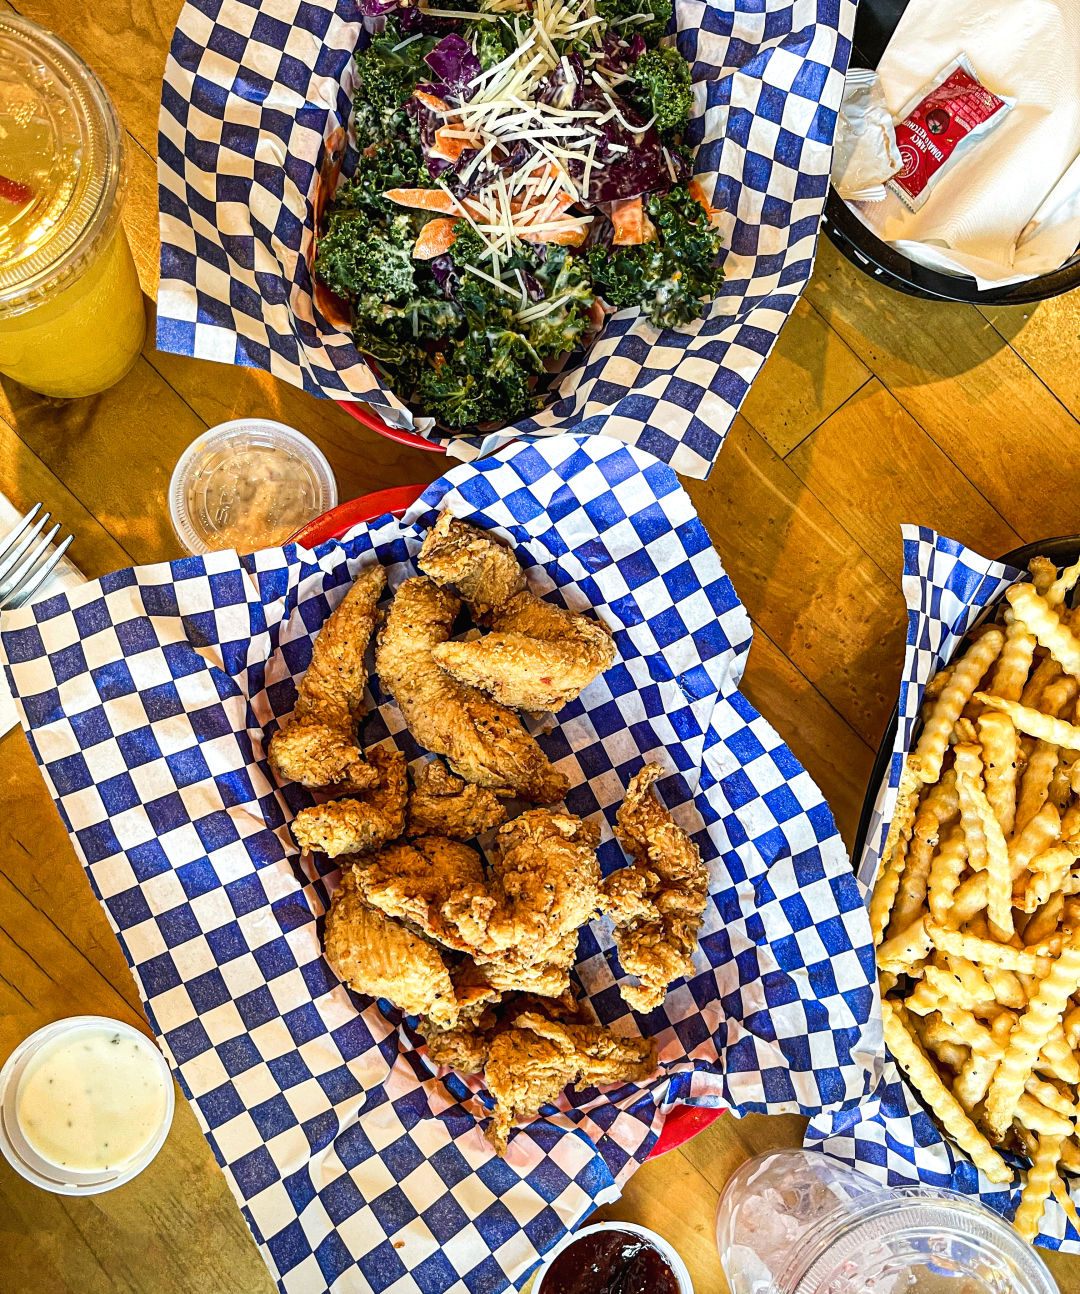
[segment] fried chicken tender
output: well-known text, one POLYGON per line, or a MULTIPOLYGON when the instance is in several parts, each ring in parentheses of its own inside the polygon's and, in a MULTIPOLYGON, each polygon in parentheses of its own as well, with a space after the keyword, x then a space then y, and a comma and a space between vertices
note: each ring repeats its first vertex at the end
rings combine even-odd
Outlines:
POLYGON ((491 1043, 484 1071, 486 1083, 496 1105, 485 1135, 501 1156, 505 1154, 513 1120, 537 1117, 542 1106, 553 1101, 566 1086, 604 1085, 643 1081, 655 1072, 657 1065, 656 1045, 652 1039, 620 1037, 600 1025, 568 1025, 528 1012, 516 1016, 510 1029, 497 1035, 491 1043))
POLYGON ((327 961, 342 980, 358 993, 388 1000, 407 1014, 421 1014, 449 1028, 458 1022, 459 1009, 450 974, 439 950, 428 940, 369 906, 359 893, 357 869, 351 868, 345 870, 326 919, 324 947, 327 961))
POLYGON ((613 873, 604 883, 601 905, 614 921, 617 952, 624 971, 638 977, 639 985, 620 984, 620 994, 631 1008, 645 1013, 662 1004, 668 987, 675 979, 692 974, 692 958, 707 899, 709 872, 692 840, 675 822, 650 788, 666 772, 660 764, 647 764, 632 780, 618 812, 616 834, 621 844, 635 860, 635 867, 613 873))
POLYGON ((356 741, 356 725, 362 714, 367 676, 364 655, 376 623, 378 602, 386 583, 385 569, 378 565, 365 568, 323 627, 313 645, 311 662, 300 683, 292 717, 271 738, 268 754, 270 765, 279 777, 315 789, 330 787, 351 791, 368 790, 378 782, 378 771, 367 764, 356 741))
POLYGON ((600 903, 600 874, 595 852, 599 829, 571 815, 536 809, 501 827, 497 840, 498 852, 488 878, 478 854, 463 843, 432 836, 388 846, 363 867, 359 882, 366 900, 388 915, 404 919, 445 947, 471 955, 484 976, 500 991, 524 990, 555 997, 567 989, 580 929, 600 903))
POLYGON ((449 772, 440 760, 432 760, 414 773, 414 787, 409 796, 406 834, 410 836, 433 834, 460 840, 467 840, 505 820, 506 808, 502 801, 488 788, 469 783, 449 772))
MULTIPOLYGON (((441 910, 451 897, 464 887, 471 888, 486 885, 482 860, 477 852, 464 843, 437 836, 428 836, 409 841, 401 840, 388 846, 358 868, 358 885, 365 900, 389 916, 409 921, 429 936, 437 938, 443 928, 441 910)), ((460 948, 460 944, 441 939, 444 946, 460 948)))
POLYGON ((610 666, 614 658, 614 643, 608 630, 597 621, 575 616, 576 625, 566 627, 568 636, 556 641, 544 641, 516 632, 495 632, 471 641, 442 643, 433 650, 434 660, 456 680, 482 690, 504 705, 532 712, 557 711, 610 666))
POLYGON ((407 761, 401 752, 375 748, 368 753, 368 760, 379 776, 377 787, 359 797, 332 801, 302 809, 292 823, 293 837, 302 849, 320 850, 332 858, 345 854, 364 854, 379 849, 403 833, 407 795, 407 761))
POLYGON ((489 624, 491 613, 527 589, 525 574, 512 551, 479 528, 455 518, 444 510, 426 536, 417 561, 419 568, 439 586, 451 586, 468 605, 477 624, 489 624))
POLYGON ((556 771, 513 712, 447 675, 433 660, 432 648, 448 639, 459 608, 458 599, 422 576, 407 580, 398 590, 378 642, 376 662, 382 686, 394 697, 415 740, 426 749, 446 757, 452 770, 470 782, 493 789, 504 789, 536 803, 552 803, 562 798, 568 788, 568 778, 556 771))
POLYGON ((612 664, 616 652, 610 631, 601 622, 547 603, 526 587, 524 575, 512 552, 485 532, 444 512, 427 536, 418 559, 419 567, 440 585, 450 585, 468 603, 474 619, 493 628, 487 636, 467 642, 444 642, 432 651, 438 664, 459 681, 482 690, 510 708, 538 711, 559 709, 612 664))

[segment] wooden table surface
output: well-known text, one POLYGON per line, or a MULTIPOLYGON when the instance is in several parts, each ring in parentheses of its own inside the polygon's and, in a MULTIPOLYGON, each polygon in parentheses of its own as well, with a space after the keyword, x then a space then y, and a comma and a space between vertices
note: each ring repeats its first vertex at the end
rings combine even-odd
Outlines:
MULTIPOLYGON (((878 287, 823 241, 812 282, 736 421, 710 480, 687 485, 756 628, 743 690, 786 739, 825 792, 846 841, 852 840, 874 753, 896 696, 904 637, 899 525, 906 520, 932 526, 987 553, 1077 530, 1077 451, 1080 447, 1080 293, 1028 308, 979 308, 921 302, 878 287)), ((445 460, 374 435, 337 408, 259 373, 154 353, 152 328, 143 356, 123 384, 91 400, 51 402, 0 378, 0 489, 21 509, 40 498, 77 536, 70 554, 87 575, 180 555, 165 505, 168 477, 182 449, 208 425, 256 413, 290 423, 316 440, 333 465, 342 499, 439 475, 445 460)), ((34 1190, 0 1160, 0 1288, 13 1294, 268 1294, 273 1285, 189 1109, 181 1098, 171 1136, 154 1164, 131 1185, 92 1199, 70 1200, 34 1190)), ((0 1060, 34 1028, 71 1013, 103 1013, 145 1025, 130 972, 88 886, 21 732, 0 741, 0 1060)), ((129 132, 130 188, 125 219, 151 313, 157 282, 155 143, 160 76, 181 0, 0 0, 61 34, 98 70, 115 100, 129 132)), ((799 1142, 803 1121, 792 1117, 722 1119, 683 1148, 645 1166, 606 1215, 651 1225, 679 1246, 700 1294, 724 1291, 711 1232, 717 1196, 730 1172, 751 1153, 799 1142)), ((1048 1257, 1064 1294, 1080 1294, 1080 1260, 1048 1257)))

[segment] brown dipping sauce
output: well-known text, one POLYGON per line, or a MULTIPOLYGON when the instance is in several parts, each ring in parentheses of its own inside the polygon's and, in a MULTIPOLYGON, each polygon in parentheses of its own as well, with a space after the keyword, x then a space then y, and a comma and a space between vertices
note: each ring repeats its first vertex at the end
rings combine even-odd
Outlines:
POLYGON ((543 1278, 541 1294, 679 1294, 678 1280, 667 1261, 654 1245, 636 1234, 620 1231, 604 1231, 586 1236, 571 1244, 558 1255, 543 1278))

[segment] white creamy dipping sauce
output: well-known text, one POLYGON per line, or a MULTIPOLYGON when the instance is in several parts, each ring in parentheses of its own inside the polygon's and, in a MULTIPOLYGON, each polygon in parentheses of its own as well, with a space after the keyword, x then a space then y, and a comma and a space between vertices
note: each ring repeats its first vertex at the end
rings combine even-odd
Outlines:
POLYGON ((15 1106, 19 1126, 29 1145, 48 1162, 76 1171, 101 1171, 123 1167, 138 1155, 157 1134, 166 1116, 167 1096, 163 1076, 151 1044, 106 1027, 94 1026, 73 1033, 63 1034, 44 1044, 29 1062, 19 1082, 15 1106))

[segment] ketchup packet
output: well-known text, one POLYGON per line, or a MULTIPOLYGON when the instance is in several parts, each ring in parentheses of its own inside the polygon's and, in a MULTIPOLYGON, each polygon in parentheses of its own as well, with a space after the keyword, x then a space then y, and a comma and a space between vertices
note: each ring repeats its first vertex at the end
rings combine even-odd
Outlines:
POLYGON ((962 54, 953 60, 908 103, 895 126, 896 141, 904 166, 886 185, 912 213, 919 210, 940 178, 971 146, 1001 123, 1015 101, 994 94, 980 83, 967 56, 962 54))

